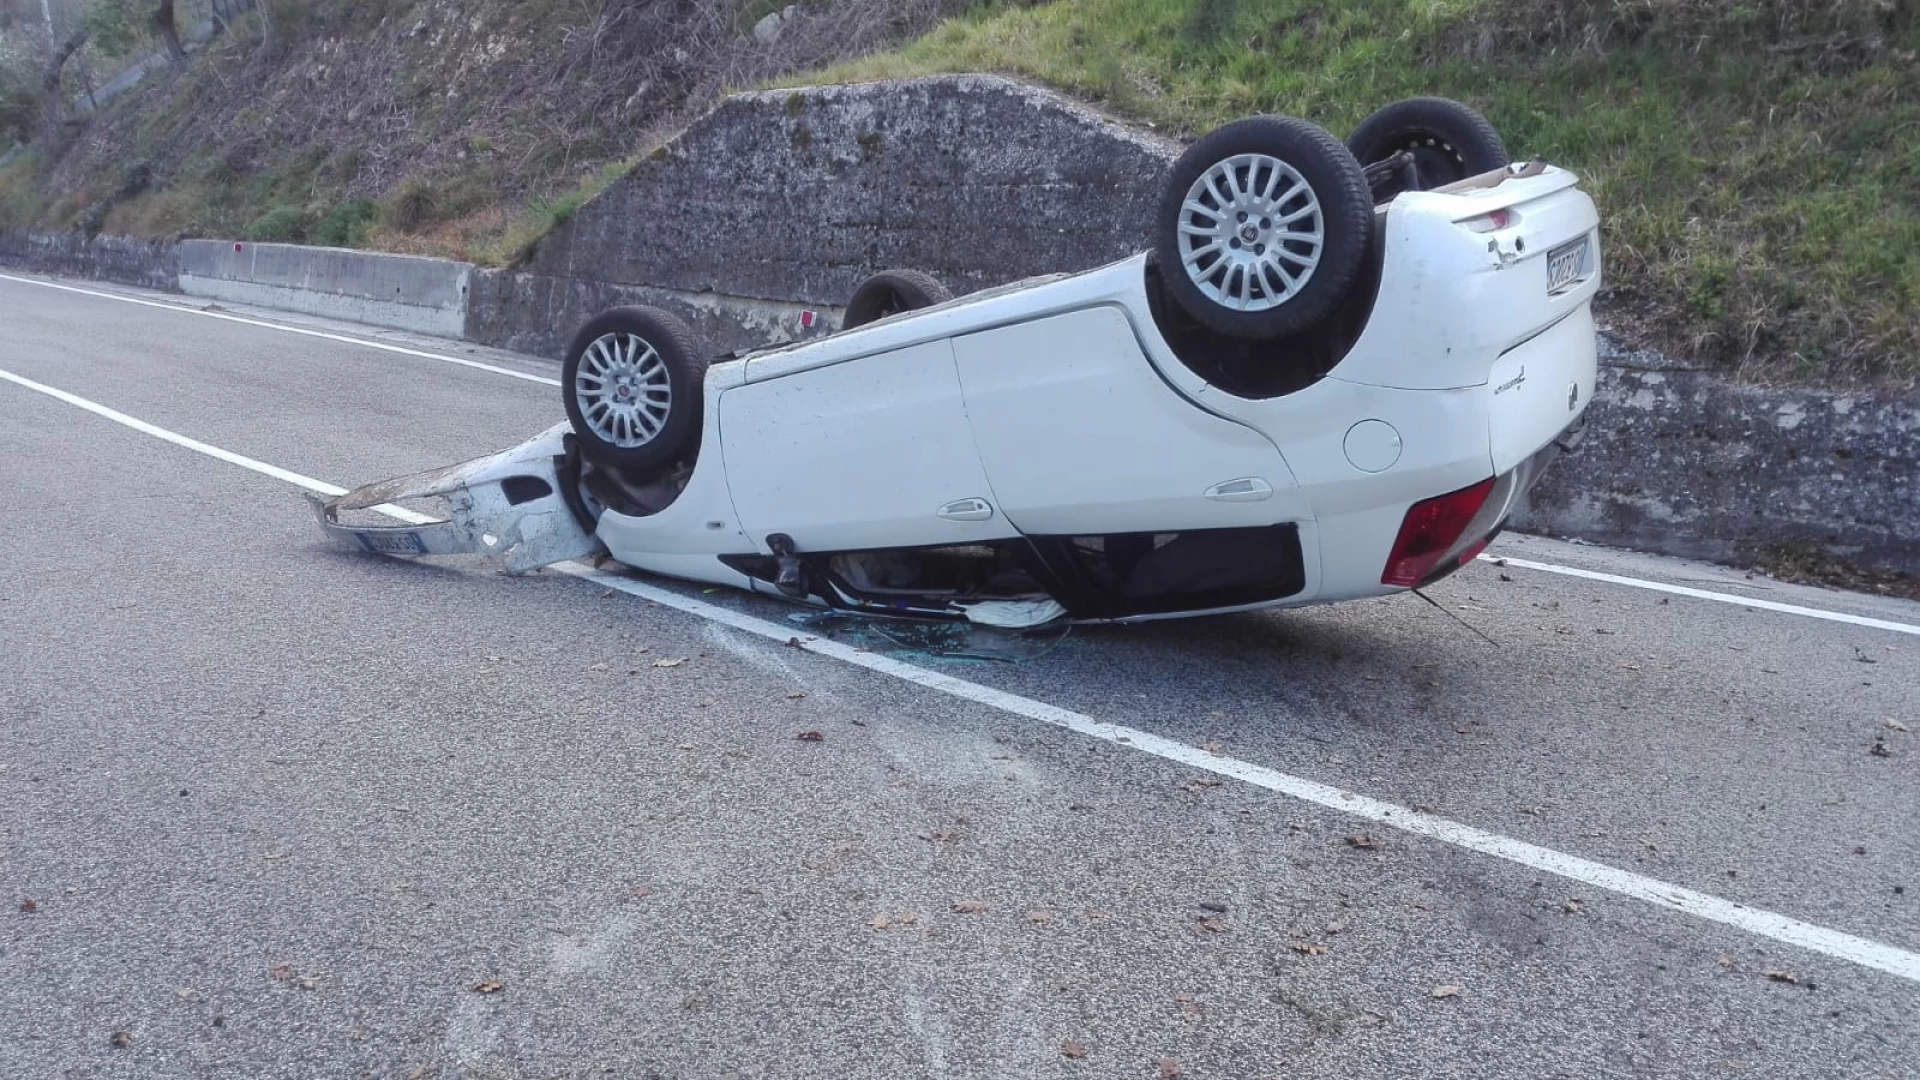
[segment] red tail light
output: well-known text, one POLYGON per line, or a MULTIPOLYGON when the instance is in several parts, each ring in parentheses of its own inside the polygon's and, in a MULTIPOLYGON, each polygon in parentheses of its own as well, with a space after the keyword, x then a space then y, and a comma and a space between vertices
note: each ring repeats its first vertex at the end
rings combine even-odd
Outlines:
POLYGON ((1412 588, 1424 581, 1455 548, 1495 487, 1495 480, 1491 478, 1470 487, 1416 503, 1408 510, 1394 544, 1382 578, 1382 584, 1412 588))

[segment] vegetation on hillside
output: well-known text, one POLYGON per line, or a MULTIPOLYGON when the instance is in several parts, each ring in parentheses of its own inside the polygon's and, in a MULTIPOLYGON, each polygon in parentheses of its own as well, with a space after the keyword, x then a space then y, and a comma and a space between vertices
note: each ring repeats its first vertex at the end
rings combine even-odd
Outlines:
POLYGON ((1240 114, 1269 111, 1305 116, 1343 134, 1373 107, 1414 93, 1452 95, 1487 111, 1516 155, 1542 156, 1579 170, 1606 215, 1610 321, 1704 361, 1739 367, 1749 375, 1908 380, 1920 373, 1920 43, 1915 0, 1065 0, 1042 6, 990 6, 949 22, 904 49, 831 71, 841 81, 987 69, 1026 75, 1184 135, 1240 114))
MULTIPOLYGON (((771 42, 753 36, 755 23, 784 5, 765 0, 230 0, 242 6, 222 32, 177 66, 166 66, 86 122, 37 139, 31 151, 0 170, 0 227, 23 224, 150 235, 210 235, 446 254, 494 264, 510 259, 689 117, 710 105, 728 87, 845 60, 922 33, 965 0, 809 0, 771 42)), ((89 4, 79 25, 92 25, 100 12, 152 9, 154 0, 67 0, 89 4)), ((160 44, 136 24, 115 45, 160 44)))

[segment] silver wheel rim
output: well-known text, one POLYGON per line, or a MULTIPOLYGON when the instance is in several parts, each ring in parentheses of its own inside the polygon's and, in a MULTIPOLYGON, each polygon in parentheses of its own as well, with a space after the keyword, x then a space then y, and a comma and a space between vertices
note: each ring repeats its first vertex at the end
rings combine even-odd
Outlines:
POLYGON ((618 448, 635 448, 653 441, 664 428, 672 406, 671 380, 664 359, 647 340, 629 332, 613 332, 595 339, 583 352, 574 379, 574 393, 584 422, 597 437, 618 448))
POLYGON ((1189 189, 1182 204, 1178 225, 1178 248, 1186 277, 1211 301, 1231 310, 1258 312, 1274 309, 1297 295, 1314 275, 1324 243, 1325 218, 1313 188, 1294 166, 1265 154, 1235 154, 1209 167, 1189 189))

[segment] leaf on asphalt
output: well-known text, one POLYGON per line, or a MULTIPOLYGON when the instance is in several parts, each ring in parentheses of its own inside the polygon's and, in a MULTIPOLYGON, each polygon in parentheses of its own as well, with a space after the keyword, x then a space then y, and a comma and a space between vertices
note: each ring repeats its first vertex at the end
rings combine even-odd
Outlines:
POLYGON ((952 905, 952 910, 957 913, 966 914, 973 914, 982 913, 988 911, 988 905, 983 901, 975 899, 955 900, 952 905))
POLYGON ((664 658, 654 661, 652 666, 656 668, 672 668, 680 666, 686 662, 686 658, 681 657, 679 658, 664 658))
POLYGON ((894 918, 895 925, 908 926, 917 924, 919 920, 920 916, 917 910, 910 910, 897 914, 894 918))
POLYGON ((1064 1041, 1060 1047, 1060 1052, 1064 1057, 1077 1060, 1086 1057, 1087 1050, 1085 1046, 1077 1041, 1069 1039, 1064 1041))
POLYGON ((792 691, 785 694, 786 700, 798 700, 807 697, 807 693, 803 691, 792 691))
POLYGON ((1029 911, 1026 916, 1028 922, 1037 925, 1042 925, 1051 922, 1053 918, 1053 914, 1049 909, 1037 908, 1029 911))
POLYGON ((1325 945, 1315 942, 1296 942, 1291 945, 1292 950, 1303 955, 1316 956, 1324 955, 1328 951, 1325 945))
POLYGON ((1568 899, 1563 906, 1563 911, 1568 914, 1579 914, 1583 912, 1584 908, 1584 901, 1580 898, 1574 897, 1568 899))
POLYGON ((695 744, 690 742, 684 742, 677 744, 676 748, 680 750, 686 751, 695 749, 695 744))
POLYGON ((794 737, 798 741, 819 742, 824 741, 825 735, 818 730, 809 729, 798 733, 794 737))
POLYGON ((1798 985, 1800 980, 1794 973, 1783 970, 1769 970, 1764 973, 1766 978, 1772 981, 1793 985, 1798 985))
POLYGON ((1435 987, 1431 992, 1431 996, 1436 999, 1454 998, 1460 995, 1461 989, 1458 985, 1443 984, 1435 987))
POLYGON ((1717 955, 1717 961, 1720 967, 1724 969, 1732 969, 1735 965, 1736 959, 1733 955, 1721 953, 1717 955))
POLYGON ((1224 781, 1220 777, 1197 777, 1184 786, 1187 791, 1197 793, 1220 786, 1224 781))
POLYGON ((609 665, 604 662, 598 662, 589 666, 589 671, 605 671, 609 669, 609 665))
POLYGON ((1898 732, 1908 732, 1910 729, 1904 724, 1897 720, 1891 719, 1884 720, 1884 725, 1887 729, 1898 732))
POLYGON ((474 992, 482 994, 493 994, 502 991, 504 987, 503 983, 498 980, 489 979, 475 984, 472 988, 474 992))
POLYGON ((31 914, 37 912, 38 908, 37 902, 30 898, 25 898, 20 901, 19 909, 22 913, 31 914))
POLYGON ((291 981, 294 977, 294 968, 288 963, 283 962, 272 966, 270 974, 277 981, 291 981))
POLYGON ((123 1031, 116 1031, 111 1036, 109 1041, 111 1046, 118 1048, 124 1048, 128 1046, 132 1043, 132 1037, 129 1032, 123 1031))
POLYGON ((1353 848, 1372 851, 1379 850, 1380 846, 1379 842, 1369 834, 1362 834, 1358 835, 1350 835, 1345 838, 1346 843, 1353 848))
POLYGON ((1892 756, 1892 752, 1888 745, 1881 739, 1876 738, 1869 751, 1870 755, 1878 757, 1888 757, 1892 756))
POLYGON ((1158 1065, 1160 1080, 1174 1080, 1182 1074, 1181 1065, 1177 1059, 1169 1057, 1159 1058, 1158 1065))
POLYGON ((1224 745, 1217 741, 1205 741, 1198 744, 1198 748, 1211 754, 1219 755, 1224 745))
POLYGON ((882 931, 888 928, 891 923, 890 918, 884 914, 873 916, 869 923, 870 927, 875 931, 882 931))
POLYGON ((960 840, 960 833, 955 829, 943 827, 918 834, 921 839, 938 843, 951 843, 960 840))
POLYGON ((1216 933, 1224 931, 1225 927, 1223 921, 1215 917, 1207 917, 1196 920, 1196 929, 1203 932, 1216 933))

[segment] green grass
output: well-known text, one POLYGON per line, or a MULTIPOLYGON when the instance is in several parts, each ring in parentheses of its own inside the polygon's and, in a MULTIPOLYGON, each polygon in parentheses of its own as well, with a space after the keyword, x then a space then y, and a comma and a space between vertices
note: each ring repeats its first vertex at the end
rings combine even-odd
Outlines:
POLYGON ((1500 127, 1516 156, 1542 156, 1579 171, 1605 215, 1609 321, 1685 354, 1757 377, 1908 381, 1920 372, 1920 40, 1912 3, 1850 0, 1057 0, 1045 5, 990 3, 900 50, 830 70, 824 80, 849 81, 971 71, 1004 71, 1054 86, 1183 137, 1247 112, 1280 112, 1308 117, 1342 135, 1379 104, 1414 94, 1441 94, 1474 103, 1500 127))

